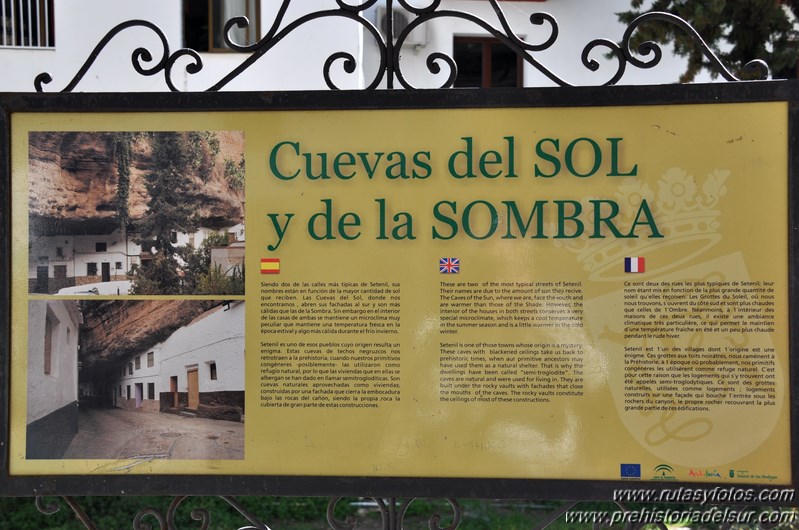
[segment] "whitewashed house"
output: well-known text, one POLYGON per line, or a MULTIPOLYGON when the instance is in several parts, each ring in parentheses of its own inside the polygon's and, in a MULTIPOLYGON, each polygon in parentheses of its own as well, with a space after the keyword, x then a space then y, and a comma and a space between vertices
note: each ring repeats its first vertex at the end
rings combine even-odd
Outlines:
POLYGON ((243 273, 245 254, 245 226, 242 222, 227 229, 226 236, 228 244, 225 246, 214 246, 210 248, 211 269, 217 267, 226 275, 230 276, 243 273))
POLYGON ((30 300, 28 311, 28 359, 26 452, 29 459, 40 458, 61 458, 78 429, 78 362, 79 334, 82 316, 77 302, 68 300, 30 300))
POLYGON ((31 235, 29 250, 29 285, 31 292, 55 293, 64 288, 96 283, 129 280, 128 274, 132 267, 140 263, 141 247, 132 241, 131 235, 117 228, 109 233, 101 233, 86 235, 69 234, 46 236, 31 235))
POLYGON ((187 410, 200 417, 243 421, 245 360, 244 349, 244 301, 224 302, 205 312, 158 344, 129 356, 117 369, 117 378, 114 384, 114 406, 121 408, 157 412, 181 412, 187 410))
MULTIPOLYGON (((134 242, 136 234, 115 228, 109 233, 104 233, 100 222, 92 234, 37 235, 32 232, 29 248, 29 290, 34 293, 67 294, 91 294, 93 289, 97 290, 96 294, 128 294, 133 269, 151 256, 142 253, 141 247, 134 242), (108 284, 111 289, 104 289, 102 284, 108 284)), ((230 241, 243 241, 244 225, 240 223, 235 226, 221 231, 203 227, 191 234, 174 231, 172 235, 172 243, 178 246, 199 247, 212 233, 226 233, 230 241)), ((233 250, 234 260, 239 259, 238 252, 233 250)), ((240 256, 243 261, 243 248, 240 256)))

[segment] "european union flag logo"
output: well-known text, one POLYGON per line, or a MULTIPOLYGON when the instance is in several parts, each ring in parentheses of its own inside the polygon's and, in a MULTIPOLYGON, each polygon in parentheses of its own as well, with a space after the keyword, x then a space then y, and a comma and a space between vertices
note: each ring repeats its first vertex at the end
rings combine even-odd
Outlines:
POLYGON ((641 478, 641 464, 620 464, 620 476, 623 478, 641 478))

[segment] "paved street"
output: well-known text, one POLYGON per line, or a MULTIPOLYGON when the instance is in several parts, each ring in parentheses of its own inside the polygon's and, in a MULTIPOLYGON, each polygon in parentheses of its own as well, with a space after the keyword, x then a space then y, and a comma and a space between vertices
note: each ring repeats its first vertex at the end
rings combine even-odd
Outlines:
POLYGON ((217 460, 244 458, 244 423, 185 417, 172 414, 118 409, 98 409, 83 407, 80 410, 79 429, 63 458, 68 459, 194 459, 217 460))

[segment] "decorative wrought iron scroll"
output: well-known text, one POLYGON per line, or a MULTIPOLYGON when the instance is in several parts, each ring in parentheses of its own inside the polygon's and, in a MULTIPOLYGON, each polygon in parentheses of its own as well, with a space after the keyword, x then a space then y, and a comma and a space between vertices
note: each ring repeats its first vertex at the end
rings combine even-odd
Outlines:
MULTIPOLYGON (((535 26, 547 26, 550 34, 540 43, 528 43, 514 32, 498 0, 489 0, 499 24, 493 24, 471 13, 441 8, 442 0, 427 0, 428 4, 422 8, 411 5, 408 0, 386 0, 386 20, 385 35, 364 15, 380 0, 366 0, 353 4, 343 0, 335 0, 339 8, 311 12, 291 21, 286 21, 286 13, 293 0, 283 0, 271 25, 260 40, 250 45, 236 44, 231 35, 234 28, 245 29, 251 24, 246 17, 234 17, 225 24, 224 38, 228 47, 235 52, 247 55, 246 59, 205 91, 213 92, 221 90, 274 48, 280 41, 309 23, 321 19, 343 19, 361 25, 372 38, 379 51, 379 66, 374 77, 364 89, 375 90, 385 81, 386 88, 414 88, 402 72, 401 48, 415 29, 436 19, 458 19, 467 21, 497 39, 558 86, 573 86, 537 59, 535 53, 553 48, 560 33, 557 22, 550 14, 539 12, 530 15, 530 23, 535 26), (395 36, 393 20, 396 11, 395 2, 413 16, 408 24, 395 36)), ((675 25, 687 34, 724 79, 731 81, 740 80, 727 68, 688 22, 670 13, 652 12, 641 15, 630 23, 619 44, 606 38, 598 38, 586 43, 581 55, 582 66, 593 72, 600 70, 601 64, 594 57, 604 55, 615 59, 615 69, 602 85, 615 85, 621 80, 628 66, 643 69, 653 68, 660 63, 663 53, 659 44, 650 41, 640 44, 635 51, 631 48, 633 35, 640 26, 654 22, 662 22, 675 25)), ((153 76, 163 73, 165 82, 171 91, 179 91, 172 77, 180 63, 189 75, 199 73, 204 67, 202 57, 197 51, 186 48, 171 52, 166 34, 153 23, 143 20, 130 20, 117 25, 102 38, 77 73, 62 91, 69 92, 74 90, 109 43, 118 35, 129 28, 138 27, 150 30, 157 36, 163 49, 153 52, 143 47, 135 48, 130 59, 137 74, 153 76)), ((449 73, 440 88, 452 87, 458 74, 455 59, 444 53, 430 50, 425 64, 431 74, 438 75, 447 67, 449 73)), ((322 74, 329 89, 338 89, 331 75, 334 65, 340 64, 346 73, 353 74, 358 70, 357 60, 350 52, 340 51, 331 54, 324 64, 322 74)), ((764 80, 770 77, 769 69, 765 61, 755 60, 745 64, 744 71, 754 79, 764 80)), ((40 93, 54 78, 47 72, 38 75, 34 82, 35 90, 40 93)))
MULTIPOLYGON (((397 498, 381 499, 383 498, 374 499, 381 515, 384 530, 401 530, 404 526, 405 519, 410 505, 417 499, 407 499, 398 504, 397 498)), ((453 511, 452 522, 446 527, 439 526, 443 517, 437 513, 432 515, 428 521, 428 527, 432 530, 456 530, 460 525, 462 514, 458 502, 454 499, 446 499, 453 511)), ((357 525, 357 518, 350 516, 344 521, 337 520, 334 515, 334 508, 342 498, 338 497, 329 501, 327 512, 327 520, 332 530, 354 530, 357 525)))
MULTIPOLYGON (((178 528, 176 521, 177 512, 182 503, 190 497, 184 496, 176 496, 172 500, 165 514, 160 510, 148 507, 140 510, 133 519, 132 526, 133 530, 151 530, 155 527, 150 523, 155 522, 159 530, 174 530, 178 528)), ((270 530, 270 528, 262 522, 233 497, 229 496, 219 496, 239 513, 249 524, 240 528, 243 530, 270 530)), ((65 496, 61 497, 82 524, 89 530, 95 530, 99 529, 74 498, 65 496)), ((200 522, 200 529, 209 529, 211 522, 211 512, 205 509, 193 509, 190 514, 192 520, 200 522)), ((39 496, 35 500, 38 511, 46 515, 52 515, 60 511, 60 506, 55 502, 45 503, 45 497, 39 496)))

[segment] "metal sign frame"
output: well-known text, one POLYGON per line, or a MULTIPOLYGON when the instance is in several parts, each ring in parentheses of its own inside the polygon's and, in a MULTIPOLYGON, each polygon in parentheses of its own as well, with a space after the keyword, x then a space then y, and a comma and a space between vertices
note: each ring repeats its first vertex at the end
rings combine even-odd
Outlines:
MULTIPOLYGON (((0 328, 0 386, 4 397, 0 420, 0 495, 213 494, 396 497, 394 496, 492 498, 611 499, 614 490, 633 486, 656 490, 683 486, 694 489, 709 489, 733 485, 725 482, 669 483, 582 480, 418 478, 339 476, 199 476, 193 475, 13 476, 9 475, 9 410, 12 397, 10 385, 11 334, 14 324, 11 320, 11 238, 15 228, 11 222, 11 118, 14 113, 61 112, 122 112, 126 113, 270 110, 375 109, 574 107, 598 107, 708 103, 784 102, 789 104, 789 209, 787 246, 789 254, 790 314, 794 315, 797 305, 797 276, 796 257, 799 216, 795 203, 799 189, 798 171, 799 137, 796 126, 799 118, 799 83, 775 81, 703 85, 596 88, 520 89, 484 91, 436 90, 432 91, 243 93, 195 94, 7 94, 0 96, 0 154, 4 162, 0 171, 0 196, 5 198, 0 230, 5 235, 0 242, 0 318, 6 324, 0 328)), ((795 367, 799 350, 797 335, 790 325, 790 389, 799 388, 799 376, 795 367)), ((791 436, 792 487, 796 486, 799 468, 799 437, 791 436)), ((790 393, 791 433, 799 424, 799 396, 790 393)), ((768 489, 766 484, 747 485, 757 490, 768 489)))

